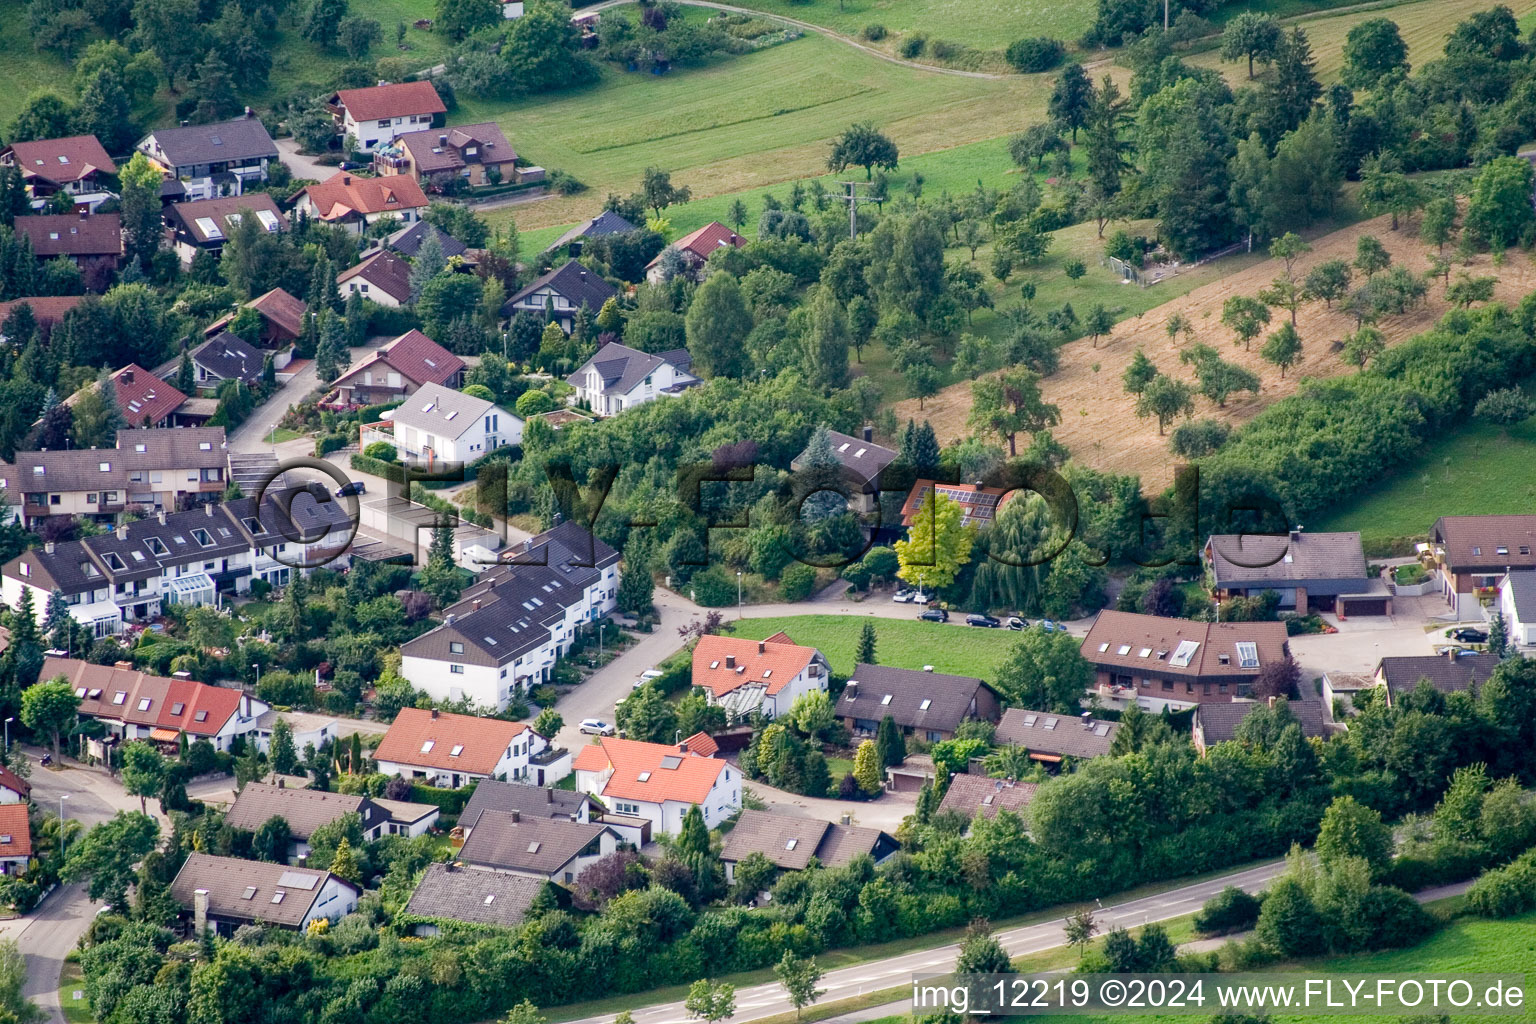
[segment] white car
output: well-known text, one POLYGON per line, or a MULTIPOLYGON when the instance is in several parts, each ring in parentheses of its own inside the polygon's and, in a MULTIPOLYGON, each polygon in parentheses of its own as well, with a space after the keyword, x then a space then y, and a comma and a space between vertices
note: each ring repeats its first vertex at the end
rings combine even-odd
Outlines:
POLYGON ((914 592, 909 589, 902 589, 895 592, 892 597, 892 602, 903 603, 909 603, 913 601, 915 596, 914 592))
POLYGON ((660 678, 664 673, 658 670, 653 669, 642 672, 639 677, 632 685, 632 689, 639 689, 651 681, 660 678))
POLYGON ((583 719, 579 726, 579 733, 584 734, 593 734, 601 736, 612 736, 616 733, 613 726, 598 719, 583 719))

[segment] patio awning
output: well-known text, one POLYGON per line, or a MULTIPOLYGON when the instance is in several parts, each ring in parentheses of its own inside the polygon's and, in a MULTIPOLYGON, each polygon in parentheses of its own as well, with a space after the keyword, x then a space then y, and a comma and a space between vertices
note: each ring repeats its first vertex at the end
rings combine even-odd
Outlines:
POLYGON ((153 728, 150 732, 150 738, 156 742, 169 743, 177 742, 180 734, 177 730, 162 728, 153 728))

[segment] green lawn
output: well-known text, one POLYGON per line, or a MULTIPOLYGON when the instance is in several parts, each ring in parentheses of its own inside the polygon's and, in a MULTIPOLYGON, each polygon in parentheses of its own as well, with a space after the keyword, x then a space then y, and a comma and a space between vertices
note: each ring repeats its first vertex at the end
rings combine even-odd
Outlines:
MULTIPOLYGON (((990 679, 1007 656, 1017 638, 1007 630, 970 628, 955 623, 945 624, 917 621, 915 609, 911 620, 880 618, 852 615, 811 615, 745 619, 739 623, 735 635, 761 639, 783 630, 797 643, 819 649, 830 659, 832 671, 844 675, 852 671, 858 642, 864 622, 873 622, 877 636, 877 657, 881 664, 917 669, 932 664, 936 672, 969 675, 990 679)), ((878 595, 870 600, 884 600, 878 595)))
POLYGON ((53 89, 67 96, 72 94, 70 64, 55 54, 34 49, 28 29, 27 6, 23 0, 0 0, 0 53, 3 57, 6 75, 13 83, 12 87, 0 91, 0 125, 7 125, 17 114, 30 94, 45 89, 53 89))
POLYGON ((792 0, 733 0, 735 4, 820 25, 850 36, 855 36, 868 24, 881 24, 891 33, 920 32, 931 39, 940 39, 983 49, 1002 50, 1015 39, 1026 36, 1050 36, 1072 43, 1088 28, 1094 16, 1091 3, 1068 4, 1039 0, 851 0, 799 2, 792 0))
POLYGON ((92 1024, 94 1019, 90 1004, 83 994, 84 986, 81 968, 77 962, 67 960, 62 967, 59 991, 59 1003, 68 1024, 92 1024), (75 999, 75 992, 82 992, 82 998, 75 999))
POLYGON ((1314 525, 1319 530, 1359 530, 1367 547, 1383 547, 1394 538, 1423 537, 1439 515, 1527 513, 1536 500, 1536 418, 1505 431, 1492 425, 1472 423, 1424 446, 1417 460, 1376 483, 1355 499, 1337 504, 1333 513, 1314 525))

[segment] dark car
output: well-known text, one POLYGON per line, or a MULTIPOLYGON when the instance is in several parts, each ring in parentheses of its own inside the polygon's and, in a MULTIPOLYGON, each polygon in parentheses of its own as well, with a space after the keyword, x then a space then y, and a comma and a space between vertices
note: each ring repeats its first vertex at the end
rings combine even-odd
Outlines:
POLYGON ((979 627, 997 628, 1001 626, 1001 620, 996 617, 985 614, 972 614, 967 617, 966 622, 968 626, 979 627))
POLYGON ((1462 643, 1483 643, 1488 641, 1488 632, 1471 627, 1464 627, 1456 629, 1448 630, 1445 636, 1462 643))
POLYGON ((937 622, 947 622, 949 617, 946 610, 939 608, 928 608, 918 616, 919 620, 937 622))
POLYGON ((355 497, 366 493, 366 486, 364 481, 352 481, 338 488, 336 492, 337 497, 355 497))

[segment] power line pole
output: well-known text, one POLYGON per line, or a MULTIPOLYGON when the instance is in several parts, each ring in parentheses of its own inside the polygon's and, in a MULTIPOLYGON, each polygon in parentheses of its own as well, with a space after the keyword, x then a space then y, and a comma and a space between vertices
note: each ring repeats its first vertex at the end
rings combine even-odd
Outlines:
POLYGON ((858 195, 858 186, 863 183, 852 181, 837 182, 845 188, 844 194, 833 197, 836 201, 847 202, 849 210, 849 238, 854 240, 857 236, 858 225, 857 218, 857 204, 861 202, 877 202, 876 198, 858 195))

